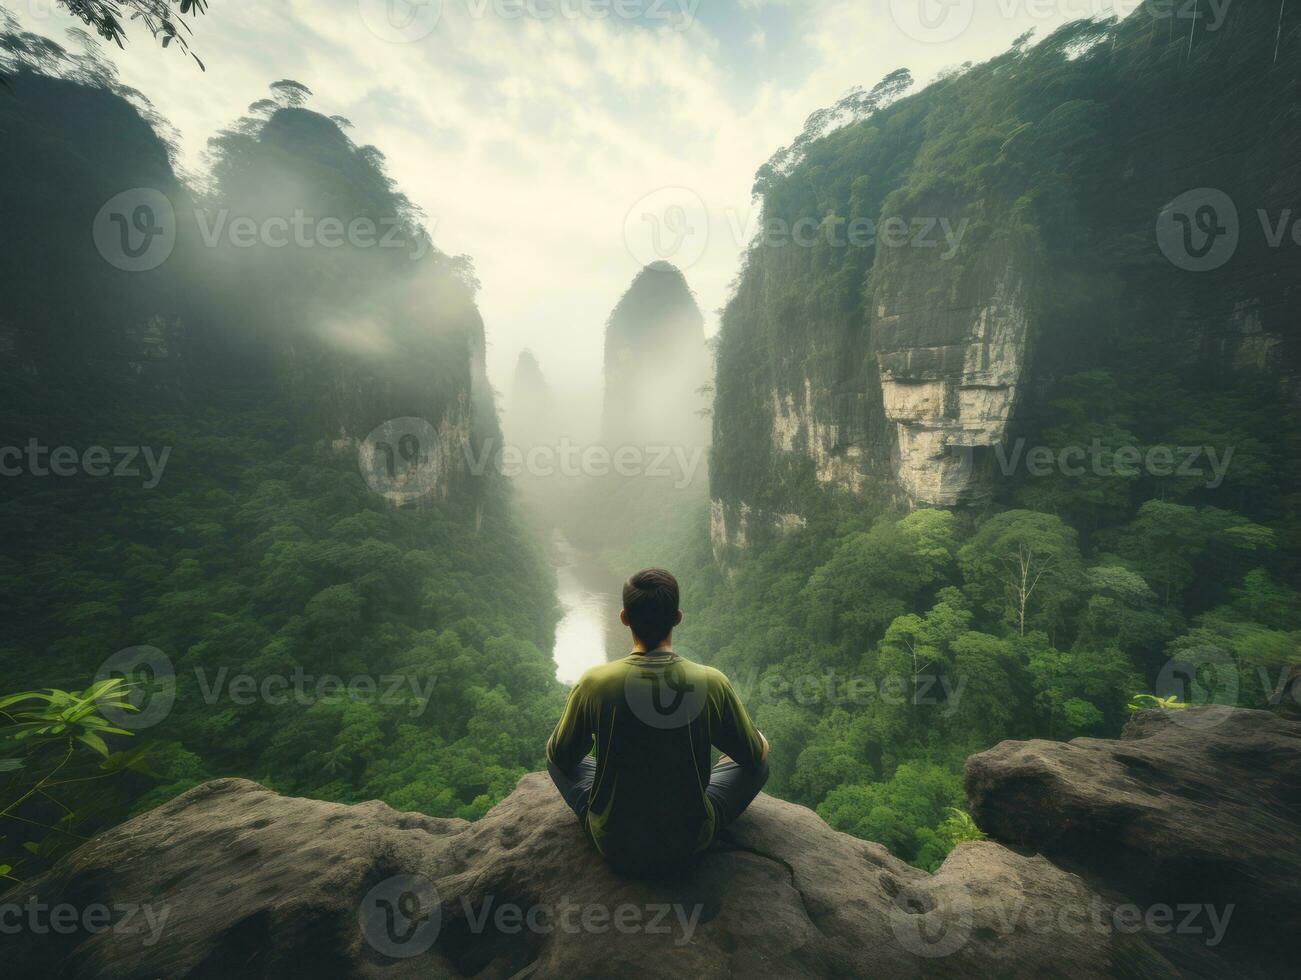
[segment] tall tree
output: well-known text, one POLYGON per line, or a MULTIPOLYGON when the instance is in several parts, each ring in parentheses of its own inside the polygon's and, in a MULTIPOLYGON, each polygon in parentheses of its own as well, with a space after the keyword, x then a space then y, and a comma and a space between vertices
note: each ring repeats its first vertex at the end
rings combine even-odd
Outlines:
POLYGON ((1041 626, 1051 635, 1061 624, 1078 586, 1081 569, 1076 532, 1054 515, 1022 510, 1012 510, 996 516, 985 523, 969 543, 960 550, 959 557, 967 592, 988 611, 997 613, 1022 636, 1030 626, 1041 626))

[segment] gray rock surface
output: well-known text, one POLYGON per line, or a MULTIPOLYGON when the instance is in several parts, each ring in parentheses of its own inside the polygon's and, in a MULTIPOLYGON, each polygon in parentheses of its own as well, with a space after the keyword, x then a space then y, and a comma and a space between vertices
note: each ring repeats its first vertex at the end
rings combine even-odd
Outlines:
POLYGON ((508 977, 851 977, 1041 973, 1065 969, 1074 976, 1102 976, 1112 957, 1150 958, 1143 942, 1104 931, 1064 935, 1042 925, 1098 901, 1076 876, 989 842, 962 844, 935 877, 902 863, 880 846, 834 832, 809 810, 762 795, 717 849, 676 880, 640 881, 616 877, 593 852, 545 775, 533 774, 477 824, 402 814, 378 802, 352 806, 282 797, 250 781, 226 778, 205 784, 85 845, 48 874, 8 897, 8 901, 144 907, 162 927, 151 933, 142 912, 120 930, 59 934, 24 930, 6 944, 26 975, 81 977, 339 976, 508 977), (393 909, 393 930, 385 931, 384 910, 393 909))
POLYGON ((1077 871, 1103 894, 1121 894, 1142 906, 1214 906, 1228 921, 1217 954, 1272 972, 1290 963, 1301 922, 1301 722, 1270 712, 1209 706, 1174 712, 1146 711, 1134 715, 1120 740, 1081 738, 1068 743, 1045 741, 1005 742, 966 760, 966 785, 973 816, 985 832, 1011 846, 1038 851, 1059 866, 1077 871))
POLYGON ((657 977, 1172 976, 1267 975, 1268 964, 1243 953, 1241 942, 1207 945, 1208 934, 1178 934, 1163 921, 1129 926, 1115 917, 1126 904, 1175 899, 1237 902, 1227 936, 1261 914, 1256 930, 1282 928, 1296 909, 1296 724, 1263 712, 1237 711, 1208 728, 1141 714, 1123 741, 1005 743, 970 760, 969 777, 976 814, 989 832, 1037 856, 988 841, 961 844, 934 876, 904 864, 879 845, 833 831, 808 809, 762 795, 708 855, 673 879, 619 878, 595 855, 544 774, 527 774, 514 792, 477 823, 400 813, 377 801, 353 806, 283 797, 244 779, 213 780, 98 837, 1 901, 21 908, 21 928, 5 937, 6 964, 23 976, 100 977, 657 977), (1170 890, 1189 866, 1211 866, 1232 891, 1170 890), (80 925, 48 929, 54 905, 74 910, 80 925), (88 928, 86 911, 102 906, 113 926, 88 928))

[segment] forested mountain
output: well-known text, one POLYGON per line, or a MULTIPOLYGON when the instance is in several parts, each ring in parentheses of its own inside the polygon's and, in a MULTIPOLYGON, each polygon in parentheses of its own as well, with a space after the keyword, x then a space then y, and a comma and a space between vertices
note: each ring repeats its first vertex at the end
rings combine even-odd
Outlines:
POLYGON ((604 367, 605 389, 603 427, 607 444, 660 445, 679 443, 706 445, 710 425, 701 414, 709 403, 708 393, 699 390, 709 382, 711 371, 710 358, 705 343, 702 315, 682 272, 665 261, 643 267, 613 310, 606 325, 604 367))
POLYGON ((763 224, 721 323, 711 467, 713 571, 702 559, 681 640, 738 679, 775 747, 770 791, 813 806, 834 826, 886 844, 903 857, 932 868, 962 832, 960 762, 967 753, 1010 737, 1115 736, 1135 693, 1277 705, 1299 663, 1298 343, 1296 323, 1301 256, 1293 237, 1301 163, 1298 111, 1301 10, 1238 3, 1218 29, 1139 11, 1125 21, 1078 22, 980 65, 954 70, 911 96, 901 73, 811 118, 806 132, 758 173, 763 224))
POLYGON ((138 738, 114 741, 111 766, 131 769, 125 778, 62 796, 71 814, 39 796, 24 804, 21 818, 59 826, 54 833, 6 823, 3 862, 28 871, 21 843, 35 840, 49 856, 98 826, 212 776, 239 774, 294 792, 343 800, 379 799, 432 814, 476 816, 537 765, 562 695, 548 654, 555 620, 553 585, 529 538, 516 527, 506 482, 472 463, 500 430, 483 370, 484 335, 470 263, 434 249, 414 210, 386 176, 378 149, 353 144, 340 121, 310 110, 306 88, 287 80, 211 143, 211 179, 200 188, 176 175, 164 125, 101 64, 12 33, 0 47, 17 55, 0 98, 0 208, 5 215, 0 383, 4 390, 4 464, 0 577, 12 623, 0 653, 9 688, 85 689, 99 672, 135 667, 159 709, 121 720, 138 738))
POLYGON ((1125 443, 1236 446, 1242 457, 1204 499, 1283 516, 1279 495, 1289 491, 1259 441, 1290 415, 1301 358, 1293 322, 1301 254, 1294 240, 1297 129, 1296 11, 1279 23, 1277 8, 1238 5, 1217 29, 1140 10, 1123 22, 1081 21, 901 98, 900 74, 811 118, 808 132, 761 170, 755 186, 764 222, 722 323, 713 461, 717 532, 723 544, 785 512, 803 512, 814 488, 836 488, 911 505, 1035 501, 1090 526, 1113 521, 1137 500, 1189 492, 1189 479, 1109 481, 1026 480, 1024 466, 1005 474, 993 446, 1098 436, 1106 450, 1125 443), (826 116, 864 118, 816 140, 826 116), (1264 139, 1284 153, 1278 160, 1254 151, 1264 139), (1060 431, 1079 422, 1082 409, 1094 431, 1060 431), (790 240, 810 224, 815 232, 798 243, 790 240))

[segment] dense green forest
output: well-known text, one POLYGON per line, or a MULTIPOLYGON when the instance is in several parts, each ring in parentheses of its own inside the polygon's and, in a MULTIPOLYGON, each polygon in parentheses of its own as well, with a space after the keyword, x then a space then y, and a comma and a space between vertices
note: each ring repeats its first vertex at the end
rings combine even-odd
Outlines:
POLYGON ((357 444, 378 422, 409 416, 437 419, 450 450, 477 446, 498 432, 490 393, 475 375, 484 340, 469 263, 433 249, 412 209, 385 174, 380 152, 350 142, 345 125, 304 107, 311 93, 288 80, 210 143, 213 180, 198 192, 174 175, 166 127, 95 58, 10 32, 3 40, 12 57, 0 117, 7 141, 2 180, 5 213, 30 231, 26 249, 5 266, 2 444, 9 447, 0 513, 5 539, 0 578, 13 624, 0 648, 6 691, 87 690, 99 672, 128 667, 140 713, 107 705, 108 728, 42 726, 24 715, 35 703, 5 704, 3 856, 6 874, 22 878, 98 829, 214 776, 243 775, 289 793, 347 801, 377 799, 434 815, 477 817, 542 762, 542 741, 564 699, 548 653, 556 616, 552 578, 535 543, 519 523, 509 485, 491 473, 465 472, 452 452, 434 491, 398 508, 363 473, 357 444), (175 250, 156 271, 124 272, 96 253, 88 231, 99 207, 125 186, 165 191, 177 212, 175 250), (362 219, 394 232, 402 248, 280 249, 205 243, 202 220, 295 213, 362 219))
MULTIPOLYGON (((935 867, 965 823, 948 808, 962 806, 962 759, 1005 738, 1117 736, 1136 693, 1262 706, 1284 700, 1301 641, 1298 468, 1301 432, 1295 407, 1297 255, 1247 232, 1246 201, 1270 214, 1290 212, 1301 156, 1268 162, 1250 151, 1253 132, 1269 131, 1296 151, 1297 63, 1274 59, 1276 15, 1242 10, 1219 36, 1182 24, 1168 33, 1142 10, 1126 21, 1078 21, 1036 44, 1025 38, 993 61, 953 71, 911 96, 904 72, 812 116, 804 133, 757 174, 765 230, 811 219, 819 230, 810 248, 754 243, 721 324, 711 477, 713 497, 734 524, 744 504, 750 541, 720 543, 728 570, 720 573, 702 544, 704 515, 679 560, 693 589, 682 641, 742 682, 775 749, 770 791, 816 808, 833 826, 876 841, 923 867, 935 867), (998 444, 966 449, 957 509, 922 508, 893 482, 895 426, 880 391, 888 377, 920 386, 954 374, 943 358, 954 349, 1014 363, 1018 345, 966 347, 958 312, 1017 308, 1028 322, 1015 414, 998 444), (1195 276, 1162 257, 1151 227, 1164 202, 1198 183, 1226 189, 1244 210, 1242 242, 1225 270, 1195 276), (848 223, 932 216, 967 225, 957 248, 845 247, 848 223), (835 437, 780 445, 772 404, 778 392, 810 393, 801 423, 835 437), (794 513, 804 525, 765 529, 761 515, 794 513), (1016 462, 1027 446, 1049 451, 1047 466, 1016 462), (866 475, 860 486, 833 477, 854 465, 866 475), (1057 466, 1060 452, 1073 446, 1084 466, 1057 466), (1178 472, 1189 452, 1200 449, 1194 472, 1178 472), (1009 276, 1020 277, 1016 304, 1007 299, 1009 276)), ((933 424, 964 417, 947 402, 933 424)), ((982 392, 989 376, 961 383, 982 392)))

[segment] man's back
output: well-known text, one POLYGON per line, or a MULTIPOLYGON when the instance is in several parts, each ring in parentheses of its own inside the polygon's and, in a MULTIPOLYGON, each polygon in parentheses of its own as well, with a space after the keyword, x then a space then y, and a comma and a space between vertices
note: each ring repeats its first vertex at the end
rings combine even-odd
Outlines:
POLYGON ((613 865, 633 870, 675 863, 709 846, 718 817, 706 791, 710 781, 711 746, 718 747, 742 767, 758 767, 764 755, 763 743, 728 681, 720 672, 668 652, 651 654, 636 654, 590 669, 572 690, 566 710, 547 744, 548 759, 563 771, 573 771, 595 744, 596 771, 584 824, 596 845, 613 865))

